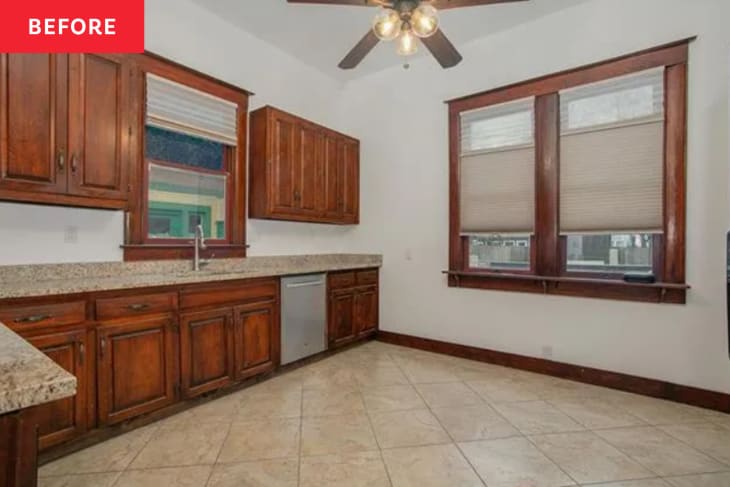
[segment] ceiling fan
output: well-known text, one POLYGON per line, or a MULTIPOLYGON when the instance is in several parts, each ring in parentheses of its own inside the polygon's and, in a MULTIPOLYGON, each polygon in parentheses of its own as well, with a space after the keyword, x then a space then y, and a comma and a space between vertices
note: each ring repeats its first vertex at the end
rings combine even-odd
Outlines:
POLYGON ((462 60, 462 56, 439 28, 438 10, 523 1, 527 0, 288 0, 289 3, 298 4, 347 5, 355 6, 380 7, 373 21, 373 27, 338 64, 341 69, 354 69, 380 41, 398 40, 397 51, 399 55, 406 56, 414 54, 418 48, 417 38, 419 38, 444 69, 455 66, 462 60))

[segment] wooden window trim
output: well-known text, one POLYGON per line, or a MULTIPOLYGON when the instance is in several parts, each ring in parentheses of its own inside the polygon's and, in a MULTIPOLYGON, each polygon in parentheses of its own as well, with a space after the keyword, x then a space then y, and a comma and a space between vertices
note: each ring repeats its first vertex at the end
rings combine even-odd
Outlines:
POLYGON ((688 286, 685 282, 686 176, 687 69, 689 46, 694 37, 635 53, 511 85, 447 101, 449 112, 449 270, 445 271, 449 286, 650 302, 685 303, 688 286), (665 142, 663 200, 663 235, 654 237, 654 273, 658 282, 651 284, 626 283, 619 274, 567 272, 565 238, 560 236, 559 213, 560 120, 559 91, 657 67, 665 67, 665 142), (469 268, 468 239, 460 234, 460 113, 531 96, 535 96, 536 152, 535 179, 535 219, 534 234, 531 239, 531 270, 504 271, 469 268))
POLYGON ((193 253, 192 242, 181 239, 148 239, 146 210, 147 202, 147 163, 144 150, 145 108, 145 73, 152 73, 238 104, 238 146, 226 155, 228 178, 227 193, 226 240, 210 239, 206 250, 200 252, 203 257, 246 257, 246 217, 245 212, 246 190, 246 165, 248 109, 248 99, 251 93, 151 53, 133 55, 135 64, 133 86, 133 105, 136 117, 130 130, 130 149, 135 156, 130 173, 130 202, 125 224, 125 242, 123 246, 125 261, 192 258, 193 253))

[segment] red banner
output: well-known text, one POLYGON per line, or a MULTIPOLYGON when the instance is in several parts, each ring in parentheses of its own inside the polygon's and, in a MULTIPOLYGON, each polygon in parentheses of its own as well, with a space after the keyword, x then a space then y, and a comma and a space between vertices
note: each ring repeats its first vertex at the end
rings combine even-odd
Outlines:
POLYGON ((142 52, 144 48, 144 0, 10 0, 3 6, 3 12, 0 16, 0 52, 28 53, 33 52, 72 52, 105 53, 142 52))

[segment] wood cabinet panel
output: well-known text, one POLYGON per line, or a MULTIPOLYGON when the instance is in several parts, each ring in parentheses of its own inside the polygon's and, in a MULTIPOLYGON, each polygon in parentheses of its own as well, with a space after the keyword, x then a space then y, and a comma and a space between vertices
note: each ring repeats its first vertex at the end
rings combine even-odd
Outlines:
POLYGON ((180 305, 181 309, 199 308, 203 307, 241 304, 248 302, 273 300, 277 299, 279 291, 279 278, 263 278, 243 281, 220 283, 216 283, 212 285, 201 285, 194 288, 181 291, 180 296, 180 305))
POLYGON ((359 223, 359 141, 272 107, 265 107, 251 114, 251 132, 250 163, 251 169, 250 216, 254 218, 265 218, 324 223, 349 224, 359 223))
POLYGON ((75 376, 77 380, 77 391, 75 396, 44 404, 30 410, 30 419, 39 425, 39 448, 42 450, 79 436, 87 430, 87 380, 86 357, 87 345, 85 328, 71 331, 28 337, 28 342, 43 352, 56 363, 75 376))
POLYGON ((280 345, 280 330, 278 304, 273 302, 262 302, 235 307, 235 335, 236 379, 242 379, 254 375, 266 370, 272 370, 279 363, 280 345))
POLYGON ((70 177, 70 192, 79 195, 123 200, 126 196, 126 176, 129 163, 127 142, 130 130, 130 98, 131 70, 130 63, 127 57, 91 54, 70 55, 69 129, 70 151, 69 157, 70 177))
POLYGON ((232 381, 234 373, 233 326, 233 314, 230 308, 183 314, 180 319, 180 350, 181 372, 181 389, 184 397, 191 397, 226 386, 232 381))
POLYGON ((352 290, 333 291, 330 296, 329 317, 329 329, 328 337, 330 346, 336 346, 352 340, 356 334, 355 325, 354 305, 355 301, 354 294, 352 290))
POLYGON ((67 161, 65 128, 66 124, 66 73, 68 56, 64 54, 0 54, 0 189, 39 192, 64 192, 66 188, 66 173, 67 161))
POLYGON ((0 484, 4 487, 37 487, 37 476, 38 465, 37 458, 37 442, 35 424, 30 417, 33 408, 0 415, 0 484))
POLYGON ((175 399, 175 350, 173 336, 173 318, 166 316, 143 320, 114 322, 100 325, 97 329, 97 348, 99 357, 97 366, 99 405, 99 416, 101 424, 112 424, 171 404, 175 399))
POLYGON ((378 290, 376 286, 361 288, 355 291, 354 300, 355 328, 358 335, 368 334, 376 330, 378 325, 378 290))
POLYGON ((109 298, 105 298, 97 299, 95 303, 96 311, 96 318, 99 320, 108 320, 125 317, 140 315, 160 314, 174 311, 177 307, 177 293, 169 292, 146 294, 109 298))
POLYGON ((328 340, 330 348, 346 344, 374 333, 378 329, 379 319, 379 302, 378 269, 368 269, 366 270, 337 272, 328 274, 328 340))
POLYGON ((0 310, 0 320, 16 332, 23 332, 42 328, 78 324, 84 322, 86 318, 86 303, 81 301, 64 302, 41 304, 20 304, 12 306, 3 306, 0 310))

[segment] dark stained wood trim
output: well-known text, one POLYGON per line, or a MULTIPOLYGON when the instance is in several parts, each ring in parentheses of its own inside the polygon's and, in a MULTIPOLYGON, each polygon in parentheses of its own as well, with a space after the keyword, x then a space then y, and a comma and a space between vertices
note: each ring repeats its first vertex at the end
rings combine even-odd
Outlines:
POLYGON ((7 189, 0 189, 0 200, 12 202, 19 202, 42 205, 63 206, 85 208, 120 210, 125 210, 128 206, 127 200, 117 200, 101 198, 87 197, 65 194, 32 192, 11 190, 7 189))
POLYGON ((377 336, 377 340, 397 345, 514 368, 575 381, 672 401, 728 413, 730 413, 730 394, 702 389, 658 380, 549 360, 504 352, 384 331, 380 330, 377 336))
POLYGON ((464 269, 468 264, 468 239, 461 237, 460 232, 461 228, 460 195, 460 149, 461 145, 460 128, 460 113, 452 107, 449 107, 449 269, 464 269))
POLYGON ((691 37, 667 44, 611 59, 532 79, 449 100, 445 102, 459 112, 527 97, 547 94, 573 87, 656 67, 686 63, 688 58, 688 44, 697 38, 691 37))
MULTIPOLYGON (((192 243, 181 243, 179 244, 157 244, 123 245, 124 261, 158 260, 167 260, 192 259, 194 252, 192 243)), ((208 245, 206 249, 200 251, 200 255, 202 259, 217 258, 240 258, 246 256, 246 245, 220 244, 222 245, 208 245)))
POLYGON ((559 150, 560 142, 559 138, 560 108, 559 96, 557 92, 537 97, 535 101, 535 135, 536 153, 535 176, 535 221, 536 263, 535 272, 540 275, 555 276, 559 275, 561 259, 560 252, 559 217, 560 210, 559 195, 559 150))

